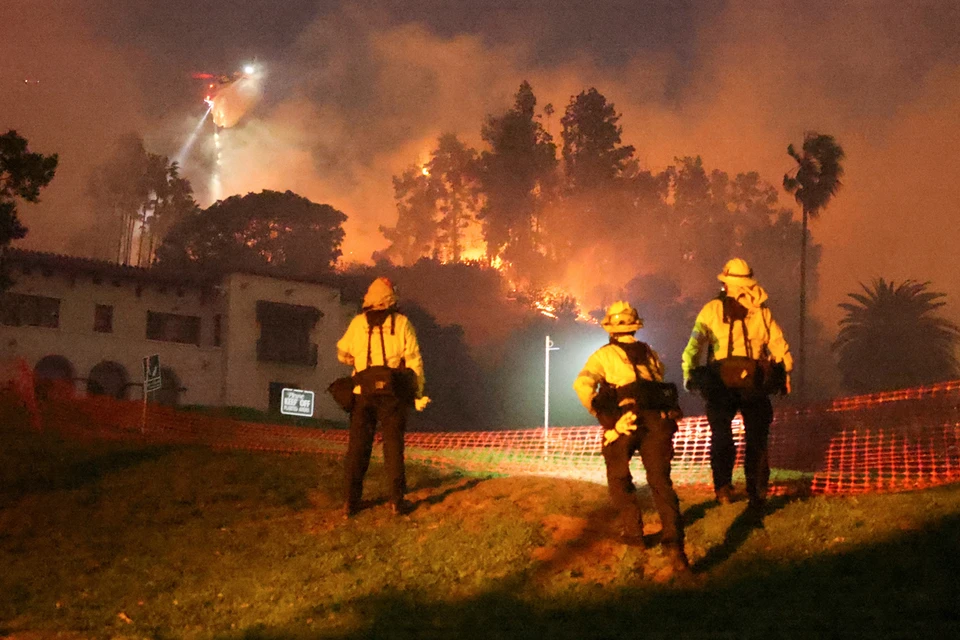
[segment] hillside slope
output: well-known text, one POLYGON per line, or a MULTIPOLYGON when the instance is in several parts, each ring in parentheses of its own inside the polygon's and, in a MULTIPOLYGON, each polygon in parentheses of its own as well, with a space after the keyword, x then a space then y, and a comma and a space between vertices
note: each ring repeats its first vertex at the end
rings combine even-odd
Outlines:
MULTIPOLYGON (((957 580, 960 569, 960 485, 921 492, 841 498, 790 496, 775 499, 761 527, 744 516, 744 501, 720 508, 707 493, 681 493, 688 530, 688 551, 697 571, 692 579, 672 580, 658 551, 622 545, 614 531, 603 485, 539 478, 462 476, 413 466, 409 474, 414 510, 409 516, 392 517, 384 505, 382 469, 375 465, 369 474, 366 510, 349 522, 339 517, 340 462, 335 458, 66 441, 6 423, 0 433, 0 635, 21 638, 383 638, 674 637, 709 638, 792 637, 947 637, 960 635, 957 580)), ((649 505, 645 511, 650 541, 656 542, 657 518, 649 505)))

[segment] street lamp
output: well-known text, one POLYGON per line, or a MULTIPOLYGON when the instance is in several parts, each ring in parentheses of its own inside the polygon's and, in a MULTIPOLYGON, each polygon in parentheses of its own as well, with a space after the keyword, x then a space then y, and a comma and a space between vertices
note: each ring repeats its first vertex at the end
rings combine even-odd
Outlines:
POLYGON ((550 360, 550 351, 559 350, 559 347, 556 347, 548 334, 545 338, 545 377, 544 400, 544 457, 546 458, 548 454, 548 437, 549 415, 549 382, 550 360))

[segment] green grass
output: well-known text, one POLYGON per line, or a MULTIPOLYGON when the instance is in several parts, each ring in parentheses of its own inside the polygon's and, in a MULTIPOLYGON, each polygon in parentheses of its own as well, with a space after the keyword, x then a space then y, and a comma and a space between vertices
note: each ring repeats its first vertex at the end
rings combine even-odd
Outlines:
MULTIPOLYGON (((616 538, 602 485, 542 478, 464 476, 422 467, 408 468, 413 514, 395 519, 385 509, 383 469, 375 464, 368 475, 366 508, 352 521, 339 518, 341 463, 332 458, 72 442, 18 427, 0 421, 0 635, 32 632, 31 638, 54 638, 56 632, 74 632, 70 637, 269 639, 292 638, 530 638, 643 637, 738 638, 957 637, 960 627, 956 582, 960 569, 960 485, 904 494, 839 498, 794 496, 774 499, 761 529, 745 515, 743 501, 719 508, 703 492, 682 491, 690 555, 697 571, 693 580, 669 581, 659 551, 623 546, 616 538)), ((647 496, 643 496, 651 534, 657 521, 647 496)))

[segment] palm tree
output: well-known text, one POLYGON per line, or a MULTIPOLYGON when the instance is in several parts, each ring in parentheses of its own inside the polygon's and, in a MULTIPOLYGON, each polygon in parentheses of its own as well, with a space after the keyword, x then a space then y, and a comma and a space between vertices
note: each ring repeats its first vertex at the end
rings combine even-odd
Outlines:
POLYGON ((935 313, 945 305, 945 294, 928 290, 929 282, 920 283, 909 279, 898 285, 880 278, 872 283, 872 290, 861 283, 864 293, 848 293, 855 302, 840 303, 847 315, 840 321, 840 332, 832 348, 839 354, 839 365, 844 386, 855 392, 870 392, 915 386, 957 377, 960 370, 956 354, 960 339, 960 327, 935 313))
POLYGON ((816 219, 842 185, 840 179, 844 173, 842 163, 845 157, 843 149, 832 136, 819 134, 815 132, 807 132, 804 137, 802 155, 797 153, 793 145, 788 145, 787 152, 797 163, 795 175, 785 174, 783 182, 784 188, 794 195, 795 199, 802 209, 802 227, 800 281, 799 351, 798 358, 798 390, 802 393, 804 386, 805 351, 806 289, 806 259, 808 236, 808 219, 816 219))

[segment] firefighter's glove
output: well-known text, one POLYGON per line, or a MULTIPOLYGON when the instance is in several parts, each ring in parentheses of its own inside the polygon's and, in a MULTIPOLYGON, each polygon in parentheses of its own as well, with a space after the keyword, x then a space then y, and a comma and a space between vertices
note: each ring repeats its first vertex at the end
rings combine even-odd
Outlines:
POLYGON ((627 411, 618 420, 613 429, 606 430, 604 433, 604 446, 613 442, 622 435, 626 435, 637 429, 636 423, 637 415, 632 411, 627 411))
POLYGON ((414 400, 415 408, 418 412, 422 412, 431 401, 430 397, 423 396, 414 400))
POLYGON ((683 385, 685 390, 689 392, 693 392, 695 387, 691 375, 685 375, 683 381, 683 385))

